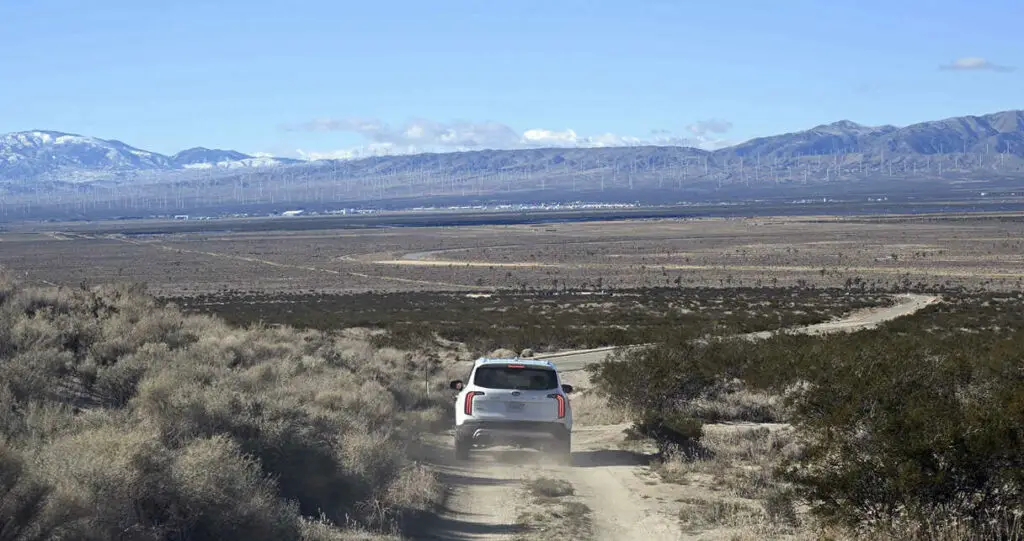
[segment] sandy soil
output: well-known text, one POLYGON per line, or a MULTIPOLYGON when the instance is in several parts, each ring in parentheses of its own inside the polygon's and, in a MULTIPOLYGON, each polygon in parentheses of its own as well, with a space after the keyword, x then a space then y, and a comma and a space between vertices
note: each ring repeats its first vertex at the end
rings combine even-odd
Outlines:
POLYGON ((926 220, 886 217, 664 220, 563 223, 544 226, 419 227, 363 230, 227 231, 224 224, 210 222, 210 231, 145 235, 140 224, 106 224, 125 233, 95 232, 96 224, 35 225, 0 233, 0 265, 57 284, 104 283, 129 279, 145 283, 156 295, 192 295, 234 289, 270 292, 324 291, 339 292, 554 288, 553 281, 568 289, 679 287, 850 287, 855 282, 870 291, 908 283, 940 288, 960 286, 1004 291, 1020 289, 1023 278, 1024 224, 1018 217, 999 218, 935 217, 926 220))
MULTIPOLYGON (((572 465, 561 465, 537 451, 502 448, 475 450, 469 462, 454 462, 451 433, 433 436, 427 444, 433 448, 436 466, 450 490, 446 508, 420 539, 493 541, 531 539, 517 523, 519 515, 536 505, 523 488, 523 482, 531 478, 544 477, 566 480, 576 489, 576 495, 590 510, 592 538, 599 541, 650 541, 683 539, 689 536, 681 528, 678 516, 678 499, 693 496, 694 487, 658 482, 646 466, 647 455, 625 448, 623 431, 628 425, 574 425, 572 465)), ((895 306, 858 311, 841 320, 790 330, 794 332, 823 333, 868 328, 885 321, 907 315, 940 300, 935 297, 920 295, 903 295, 895 306)), ((601 349, 548 355, 562 370, 567 382, 583 385, 584 365, 602 360, 612 348, 601 349)))

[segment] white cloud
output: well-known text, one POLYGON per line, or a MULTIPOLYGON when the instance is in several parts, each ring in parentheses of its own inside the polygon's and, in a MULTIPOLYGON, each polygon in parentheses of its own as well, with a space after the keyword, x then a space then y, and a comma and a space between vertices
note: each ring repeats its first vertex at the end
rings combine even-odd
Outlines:
POLYGON ((375 143, 367 145, 353 148, 324 151, 307 151, 300 149, 296 150, 295 154, 301 159, 312 161, 330 159, 354 159, 378 156, 405 154, 412 154, 425 151, 412 146, 398 147, 388 143, 375 143))
POLYGON ((522 141, 525 144, 533 144, 541 146, 574 146, 579 143, 579 139, 575 131, 570 129, 563 131, 555 131, 544 129, 530 129, 523 132, 522 141))
POLYGON ((687 126, 687 130, 696 136, 701 137, 705 136, 710 133, 721 134, 728 132, 732 127, 732 123, 724 120, 716 119, 710 119, 706 120, 702 120, 687 126))
POLYGON ((294 126, 285 126, 286 131, 341 131, 357 133, 369 140, 371 144, 375 143, 399 146, 433 146, 445 148, 465 147, 472 148, 499 148, 514 145, 523 138, 505 125, 494 122, 457 122, 446 124, 425 119, 413 119, 400 128, 394 128, 377 119, 352 118, 350 119, 320 119, 294 126))
POLYGON ((943 70, 966 71, 990 71, 1005 72, 1012 71, 1014 67, 995 64, 983 58, 977 57, 964 57, 955 60, 949 64, 939 66, 943 70))
POLYGON ((282 127, 288 131, 340 131, 356 133, 367 139, 366 145, 353 148, 325 151, 296 150, 296 154, 301 158, 310 160, 327 159, 350 159, 370 156, 491 149, 514 149, 551 147, 564 148, 587 148, 653 145, 664 146, 686 146, 711 150, 728 146, 730 142, 710 134, 723 134, 731 129, 731 123, 720 120, 705 120, 686 126, 691 135, 685 137, 674 135, 669 130, 652 130, 649 137, 644 138, 607 133, 591 136, 581 136, 573 129, 558 130, 535 128, 518 133, 509 126, 495 122, 460 122, 444 123, 423 119, 413 119, 399 127, 392 127, 378 119, 368 118, 346 119, 320 119, 293 126, 282 127))

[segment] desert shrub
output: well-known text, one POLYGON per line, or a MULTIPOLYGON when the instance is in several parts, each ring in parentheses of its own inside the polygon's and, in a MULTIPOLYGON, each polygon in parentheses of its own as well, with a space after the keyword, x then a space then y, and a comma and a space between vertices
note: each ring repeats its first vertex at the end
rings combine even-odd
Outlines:
POLYGON ((487 298, 469 298, 453 292, 413 292, 330 294, 253 294, 234 292, 167 299, 190 313, 214 313, 237 325, 250 325, 260 321, 303 328, 328 329, 351 327, 371 327, 387 331, 371 337, 372 345, 414 350, 437 337, 465 344, 472 352, 485 352, 501 347, 541 351, 564 348, 582 348, 657 342, 672 338, 755 331, 820 322, 854 309, 891 303, 888 296, 863 292, 853 295, 843 289, 755 288, 654 288, 636 289, 604 289, 597 295, 571 291, 552 292, 497 291, 487 298), (287 303, 289 310, 281 310, 281 303, 287 303))
POLYGON ((78 507, 89 510, 89 517, 76 528, 75 538, 98 539, 115 537, 121 532, 130 531, 147 539, 160 539, 154 530, 170 522, 172 510, 168 507, 172 499, 163 482, 166 477, 164 469, 169 458, 168 452, 144 433, 134 432, 125 433, 112 427, 105 427, 61 438, 42 449, 39 468, 48 481, 61 494, 78 507))
POLYGON ((135 396, 138 386, 149 370, 149 366, 145 361, 132 357, 110 366, 98 370, 94 385, 96 391, 106 406, 118 408, 123 407, 135 396))
POLYGON ((16 289, 16 281, 8 270, 0 268, 0 304, 4 304, 11 295, 16 289))
POLYGON ((431 343, 434 339, 433 331, 428 326, 422 325, 396 325, 386 333, 375 336, 371 338, 370 343, 377 347, 390 347, 409 350, 418 348, 425 344, 431 343))
POLYGON ((975 339, 932 341, 877 332, 868 339, 848 339, 830 347, 822 361, 831 367, 795 398, 794 421, 810 442, 801 461, 790 461, 786 473, 821 517, 853 527, 871 524, 887 527, 895 520, 925 521, 928 516, 944 515, 982 524, 986 515, 996 510, 1020 509, 1024 502, 1024 381, 1020 366, 1024 332, 1009 340, 986 342, 975 339))
POLYGON ((60 538, 74 522, 79 511, 66 502, 55 501, 53 487, 37 478, 26 466, 24 458, 21 453, 5 444, 0 444, 0 541, 30 541, 60 538))
POLYGON ((743 381, 735 379, 730 381, 720 381, 705 392, 704 396, 687 402, 682 409, 690 416, 710 423, 739 421, 744 422, 767 423, 781 422, 786 415, 782 397, 769 392, 748 389, 743 381))
POLYGON ((227 435, 240 446, 243 452, 258 459, 264 471, 276 479, 281 497, 298 502, 302 513, 313 517, 325 512, 330 519, 342 520, 346 514, 356 514, 356 504, 372 496, 377 488, 384 486, 397 472, 403 458, 399 444, 389 434, 361 424, 349 426, 346 417, 321 415, 304 409, 300 404, 221 389, 178 385, 172 377, 146 381, 138 396, 140 413, 157 428, 161 440, 171 447, 180 447, 193 439, 227 435))
POLYGON ((706 405, 741 392, 776 398, 754 400, 752 405, 772 403, 772 409, 743 414, 791 423, 796 428, 794 448, 773 450, 785 463, 778 473, 822 521, 868 535, 889 535, 897 531, 929 531, 930 525, 949 524, 972 537, 987 537, 994 516, 1006 517, 1024 507, 1024 376, 1021 366, 1024 336, 1020 323, 1024 305, 1019 297, 956 294, 947 302, 868 331, 824 336, 778 336, 762 341, 733 340, 671 341, 625 353, 592 367, 592 379, 613 403, 629 404, 642 413, 635 429, 664 426, 664 419, 706 415, 706 405))
POLYGON ((28 288, 13 285, 0 300, 0 490, 6 495, 0 501, 0 539, 37 539, 59 526, 65 539, 293 539, 321 535, 343 538, 391 530, 408 522, 405 517, 431 509, 442 495, 435 475, 410 461, 409 444, 448 402, 438 359, 375 346, 365 340, 326 332, 257 325, 240 330, 208 316, 188 316, 145 295, 143 289, 124 286, 70 289, 28 288), (60 509, 74 510, 78 515, 58 521, 60 509))
POLYGON ((41 459, 42 470, 59 495, 82 509, 88 509, 88 515, 75 526, 73 536, 80 539, 111 539, 128 534, 139 539, 297 539, 298 515, 288 502, 277 497, 274 483, 267 478, 254 459, 241 453, 235 444, 223 437, 194 440, 177 452, 164 447, 149 434, 141 431, 123 432, 105 427, 82 432, 57 441, 45 450, 41 459))
POLYGON ((699 344, 684 343, 679 345, 661 344, 651 347, 618 351, 603 362, 587 366, 592 382, 601 394, 607 396, 611 403, 627 407, 643 415, 665 411, 677 411, 690 401, 705 395, 721 377, 719 373, 721 367, 705 354, 706 347, 699 344))
POLYGON ((34 398, 47 397, 58 391, 58 384, 59 378, 71 364, 72 356, 69 352, 50 347, 45 347, 38 349, 23 349, 0 364, 0 385, 5 385, 18 400, 28 400, 34 398))
POLYGON ((762 500, 762 508, 766 517, 771 523, 783 525, 794 526, 798 524, 798 518, 795 505, 795 497, 791 489, 783 489, 775 488, 768 493, 762 500))
POLYGON ((648 412, 635 421, 629 430, 628 436, 635 439, 646 438, 654 440, 659 448, 659 452, 664 456, 670 455, 695 456, 699 451, 699 444, 703 434, 703 423, 698 419, 688 417, 683 414, 666 411, 660 412, 648 412))
POLYGON ((712 345, 679 341, 646 348, 620 351, 601 363, 588 366, 591 380, 600 395, 606 397, 612 406, 632 411, 635 418, 632 430, 633 436, 654 438, 662 452, 679 451, 689 455, 698 451, 697 444, 701 436, 702 421, 693 415, 696 410, 692 406, 696 401, 714 396, 718 391, 721 382, 732 378, 727 369, 723 371, 721 359, 734 354, 729 343, 716 343, 712 345))
POLYGON ((208 439, 193 440, 174 460, 170 467, 170 477, 176 489, 181 516, 185 523, 180 529, 189 533, 186 537, 192 539, 248 539, 259 540, 294 539, 298 537, 297 515, 293 505, 278 497, 275 484, 262 470, 260 462, 250 455, 244 454, 238 444, 223 436, 215 436, 208 439))

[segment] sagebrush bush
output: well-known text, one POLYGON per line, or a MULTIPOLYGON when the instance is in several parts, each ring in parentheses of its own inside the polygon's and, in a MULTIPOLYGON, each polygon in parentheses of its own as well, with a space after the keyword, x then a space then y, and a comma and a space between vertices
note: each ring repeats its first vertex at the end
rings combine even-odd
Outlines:
POLYGON ((795 398, 794 420, 810 441, 802 460, 789 462, 786 475, 800 486, 804 496, 815 501, 818 514, 847 525, 878 524, 883 527, 895 520, 921 520, 939 514, 981 524, 989 512, 1024 508, 1024 380, 1020 370, 1024 333, 987 343, 972 339, 924 341, 913 337, 879 333, 857 343, 856 353, 844 353, 855 344, 838 340, 823 352, 821 361, 831 368, 795 398))
POLYGON ((470 298, 458 293, 425 291, 380 293, 320 294, 289 294, 228 292, 170 299, 187 311, 219 314, 232 323, 248 325, 260 321, 285 324, 301 328, 373 327, 384 331, 365 337, 371 346, 415 350, 438 337, 465 344, 471 351, 482 353, 506 346, 520 352, 527 347, 539 351, 566 348, 582 348, 655 342, 681 336, 696 337, 708 332, 725 333, 756 331, 827 321, 833 316, 858 308, 892 303, 884 294, 862 292, 853 295, 845 289, 759 288, 685 288, 655 287, 639 289, 603 289, 599 292, 589 291, 535 292, 497 291, 487 298, 470 298), (293 308, 281 310, 282 301, 293 308))
POLYGON ((186 316, 172 306, 163 306, 137 286, 104 286, 93 288, 31 288, 0 281, 0 522, 0 539, 48 539, 57 535, 77 539, 299 539, 305 537, 345 538, 345 532, 390 531, 408 514, 427 510, 441 498, 436 478, 410 461, 408 445, 447 402, 438 362, 325 332, 261 326, 239 329, 207 316, 186 316))
POLYGON ((1007 516, 1024 507, 1024 329, 1021 325, 1024 303, 1020 297, 956 294, 943 303, 869 331, 825 336, 778 336, 758 342, 743 340, 668 341, 649 348, 636 349, 591 367, 593 380, 613 403, 628 405, 641 413, 635 429, 666 442, 676 435, 649 429, 664 426, 664 419, 721 416, 721 406, 744 392, 746 405, 737 408, 737 417, 760 421, 787 421, 796 427, 796 443, 776 450, 784 464, 778 472, 821 520, 855 531, 886 535, 894 531, 925 531, 940 517, 971 537, 988 537, 992 515, 1007 516))
POLYGON ((277 540, 298 537, 298 528, 294 506, 278 496, 276 484, 262 469, 258 459, 243 453, 239 445, 226 436, 220 435, 206 439, 194 440, 176 457, 170 468, 170 475, 181 502, 181 514, 187 530, 193 532, 192 538, 220 538, 277 540))
POLYGON ((696 456, 700 450, 700 441, 703 436, 703 424, 700 420, 689 417, 682 413, 664 412, 649 412, 640 416, 629 429, 628 436, 635 439, 648 438, 655 441, 662 456, 677 455, 691 457, 696 456))
POLYGON ((75 519, 78 511, 68 502, 55 502, 53 487, 36 478, 35 474, 27 467, 25 459, 21 453, 5 444, 0 444, 0 541, 40 541, 57 537, 67 533, 75 519))

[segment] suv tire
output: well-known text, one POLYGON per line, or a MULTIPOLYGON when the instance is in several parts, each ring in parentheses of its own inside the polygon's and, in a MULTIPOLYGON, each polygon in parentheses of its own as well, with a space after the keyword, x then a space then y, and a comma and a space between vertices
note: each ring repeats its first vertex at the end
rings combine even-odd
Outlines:
POLYGON ((571 465, 571 434, 567 434, 556 440, 554 445, 554 449, 558 461, 562 464, 567 465, 571 465))
POLYGON ((458 460, 468 460, 470 457, 470 451, 472 444, 471 440, 459 430, 456 430, 454 441, 454 446, 455 458, 458 460))

